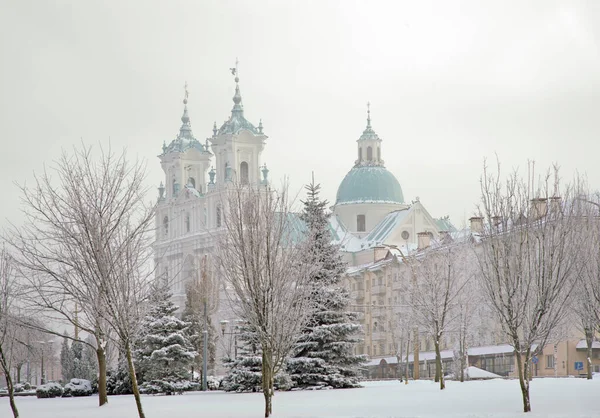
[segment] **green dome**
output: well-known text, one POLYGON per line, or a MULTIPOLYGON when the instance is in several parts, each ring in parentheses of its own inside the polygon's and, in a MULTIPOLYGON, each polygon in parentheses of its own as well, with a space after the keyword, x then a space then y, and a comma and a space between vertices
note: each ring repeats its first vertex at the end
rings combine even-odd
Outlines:
POLYGON ((365 203, 404 203, 403 193, 400 184, 392 173, 382 166, 359 166, 351 169, 347 174, 341 183, 338 189, 336 199, 336 204, 365 203))

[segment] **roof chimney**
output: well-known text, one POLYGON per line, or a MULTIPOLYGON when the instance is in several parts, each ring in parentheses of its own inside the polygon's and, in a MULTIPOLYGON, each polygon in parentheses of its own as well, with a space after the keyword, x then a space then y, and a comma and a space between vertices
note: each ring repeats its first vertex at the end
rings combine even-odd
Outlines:
POLYGON ((470 223, 470 228, 472 232, 477 233, 482 233, 483 231, 483 218, 481 217, 472 217, 469 219, 470 223))
POLYGON ((548 198, 535 198, 531 200, 531 217, 533 220, 537 220, 543 217, 547 214, 547 209, 548 203, 547 205, 548 198))
POLYGON ((418 234, 417 232, 418 242, 418 248, 416 249, 420 250, 424 249, 430 246, 430 244, 431 236, 429 232, 419 232, 418 234))

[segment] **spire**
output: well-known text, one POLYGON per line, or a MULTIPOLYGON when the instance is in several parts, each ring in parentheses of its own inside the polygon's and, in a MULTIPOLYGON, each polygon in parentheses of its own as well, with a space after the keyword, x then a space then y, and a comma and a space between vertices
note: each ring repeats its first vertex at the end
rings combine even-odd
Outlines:
POLYGON ((367 140, 371 139, 375 140, 379 140, 379 138, 373 129, 371 123, 371 121, 370 102, 367 102, 367 125, 362 134, 359 140, 367 140))
POLYGON ((184 88, 184 97, 183 102, 184 106, 184 110, 183 114, 181 118, 182 124, 180 131, 179 138, 185 138, 192 139, 193 137, 187 106, 189 94, 188 89, 188 85, 186 81, 184 88))
POLYGON ((239 62, 236 57, 236 63, 234 68, 230 68, 231 72, 235 76, 234 80, 236 84, 235 91, 233 98, 234 106, 232 110, 232 114, 235 112, 243 116, 243 110, 242 99, 239 86, 239 62))

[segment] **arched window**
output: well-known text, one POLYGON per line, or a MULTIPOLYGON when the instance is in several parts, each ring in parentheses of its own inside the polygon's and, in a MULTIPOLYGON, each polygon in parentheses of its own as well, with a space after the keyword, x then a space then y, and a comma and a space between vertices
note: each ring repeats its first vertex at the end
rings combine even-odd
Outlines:
POLYGON ((169 228, 169 221, 168 216, 165 216, 163 219, 163 226, 164 236, 166 237, 168 236, 169 228))
POLYGON ((216 225, 217 227, 221 227, 222 221, 222 215, 221 206, 219 205, 217 205, 216 210, 216 225))
POLYGON ((365 215, 363 214, 359 215, 357 215, 357 232, 365 232, 366 230, 366 222, 365 215))
POLYGON ((190 232, 191 226, 190 218, 190 214, 188 213, 186 213, 185 218, 185 224, 186 232, 190 232))
POLYGON ((377 158, 379 162, 381 159, 381 151, 380 147, 377 147, 377 158))
POLYGON ((172 197, 176 197, 177 195, 178 190, 177 189, 177 182, 175 178, 172 181, 172 197))
POLYGON ((358 152, 358 156, 359 162, 362 161, 362 149, 363 148, 359 147, 358 152))
POLYGON ((373 156, 372 155, 372 147, 370 146, 368 147, 367 148, 367 159, 368 161, 372 161, 373 156))
POLYGON ((249 180, 249 174, 248 163, 244 161, 240 163, 240 180, 241 184, 248 184, 249 180))
POLYGON ((196 182, 194 178, 193 177, 189 177, 188 180, 187 184, 193 186, 191 187, 196 188, 196 182))

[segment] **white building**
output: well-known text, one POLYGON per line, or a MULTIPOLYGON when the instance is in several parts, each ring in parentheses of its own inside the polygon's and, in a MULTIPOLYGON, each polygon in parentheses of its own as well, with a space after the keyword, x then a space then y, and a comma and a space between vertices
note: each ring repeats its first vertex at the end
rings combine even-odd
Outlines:
MULTIPOLYGON (((217 278, 211 272, 210 256, 221 228, 224 191, 234 181, 257 186, 267 184, 268 169, 260 164, 261 156, 267 137, 263 132, 262 123, 256 127, 245 118, 239 84, 239 79, 236 74, 234 102, 230 117, 218 129, 215 122, 212 136, 202 143, 193 134, 187 107, 188 95, 186 89, 182 124, 176 137, 168 145, 164 143, 162 152, 159 156, 165 177, 159 188, 159 198, 156 216, 156 240, 153 245, 158 279, 164 280, 170 284, 174 302, 183 310, 186 297, 186 284, 191 278, 198 277, 206 266, 208 273, 220 288, 217 278)), ((219 292, 218 305, 213 307, 212 323, 219 330, 221 320, 234 321, 223 292, 219 292)), ((217 345, 217 359, 222 358, 226 343, 221 341, 217 345)))

